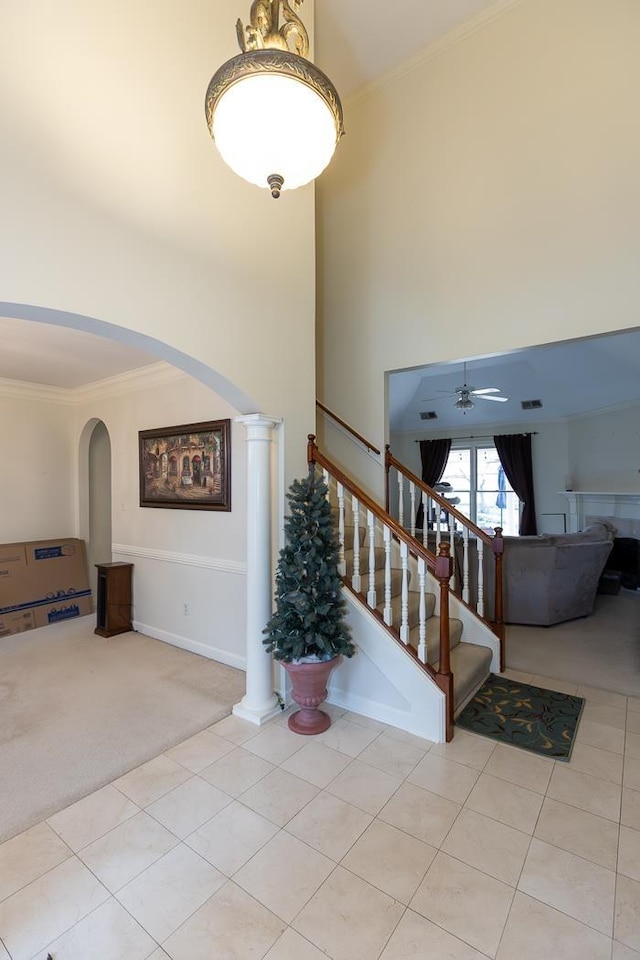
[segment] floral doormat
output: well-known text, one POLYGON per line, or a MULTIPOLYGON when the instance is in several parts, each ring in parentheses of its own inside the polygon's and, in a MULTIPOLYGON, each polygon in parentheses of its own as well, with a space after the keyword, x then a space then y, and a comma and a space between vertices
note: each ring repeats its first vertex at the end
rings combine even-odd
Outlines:
POLYGON ((465 707, 455 721, 458 726, 471 731, 554 759, 568 761, 571 755, 575 734, 584 704, 583 698, 545 689, 514 681, 491 674, 469 703, 465 707))

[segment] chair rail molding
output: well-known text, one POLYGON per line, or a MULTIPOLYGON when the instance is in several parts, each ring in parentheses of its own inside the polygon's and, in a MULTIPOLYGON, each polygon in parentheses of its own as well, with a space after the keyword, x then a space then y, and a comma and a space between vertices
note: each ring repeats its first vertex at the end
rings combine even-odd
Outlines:
POLYGON ((173 551, 163 550, 138 546, 119 544, 113 543, 112 548, 112 554, 118 557, 128 557, 151 560, 219 571, 241 575, 247 575, 247 566, 245 562, 232 560, 224 558, 218 558, 186 554, 173 551))

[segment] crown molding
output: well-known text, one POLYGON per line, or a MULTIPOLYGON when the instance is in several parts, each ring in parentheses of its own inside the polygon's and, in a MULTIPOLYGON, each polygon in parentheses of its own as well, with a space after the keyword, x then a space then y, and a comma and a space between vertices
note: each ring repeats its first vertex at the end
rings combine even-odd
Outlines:
POLYGON ((76 404, 119 397, 135 391, 158 387, 175 382, 187 376, 180 370, 162 361, 120 374, 76 388, 71 390, 76 404))
MULTIPOLYGON (((505 421, 501 423, 481 423, 469 429, 470 434, 475 430, 480 434, 496 433, 506 429, 512 429, 517 433, 529 432, 539 427, 560 424, 566 424, 622 412, 640 407, 640 400, 634 400, 608 406, 561 416, 538 417, 534 420, 505 421)), ((396 437, 422 439, 435 439, 450 436, 452 432, 460 431, 468 429, 463 425, 458 427, 447 427, 435 426, 431 429, 422 428, 394 429, 390 432, 396 437)), ((438 421, 427 421, 434 424, 438 421)))
POLYGON ((377 92, 434 59, 474 34, 482 30, 512 9, 522 4, 525 0, 498 0, 491 7, 472 17, 403 62, 361 88, 349 97, 345 98, 345 106, 351 107, 371 97, 377 92))
POLYGON ((29 400, 46 403, 53 403, 65 406, 74 406, 93 401, 120 397, 136 391, 158 387, 175 382, 189 375, 166 363, 161 361, 145 367, 130 371, 74 388, 66 388, 0 378, 0 397, 8 399, 29 400))
POLYGON ((564 419, 568 422, 573 422, 616 413, 640 407, 640 400, 634 400, 592 410, 570 415, 564 419))
POLYGON ((65 388, 0 378, 0 397, 4 399, 29 400, 38 402, 68 406, 73 406, 75 402, 71 390, 65 388))

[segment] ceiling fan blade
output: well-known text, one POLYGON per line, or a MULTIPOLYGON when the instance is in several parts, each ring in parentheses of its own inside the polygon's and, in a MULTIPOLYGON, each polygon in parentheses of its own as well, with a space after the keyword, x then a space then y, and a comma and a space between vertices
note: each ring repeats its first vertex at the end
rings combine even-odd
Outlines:
POLYGON ((509 398, 500 396, 486 395, 482 394, 478 395, 476 393, 477 399, 498 402, 507 402, 509 398))
POLYGON ((500 393, 500 388, 483 388, 479 389, 471 389, 471 393, 475 395, 482 395, 496 393, 500 393))

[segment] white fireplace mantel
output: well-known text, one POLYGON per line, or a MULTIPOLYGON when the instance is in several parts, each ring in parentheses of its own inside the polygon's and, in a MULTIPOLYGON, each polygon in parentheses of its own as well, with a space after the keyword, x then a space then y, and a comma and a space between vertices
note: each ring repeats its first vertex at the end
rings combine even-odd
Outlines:
POLYGON ((619 536, 638 536, 640 529, 640 492, 584 491, 560 491, 569 501, 569 521, 568 528, 570 532, 576 532, 584 527, 589 519, 597 518, 610 520, 617 527, 619 536))

